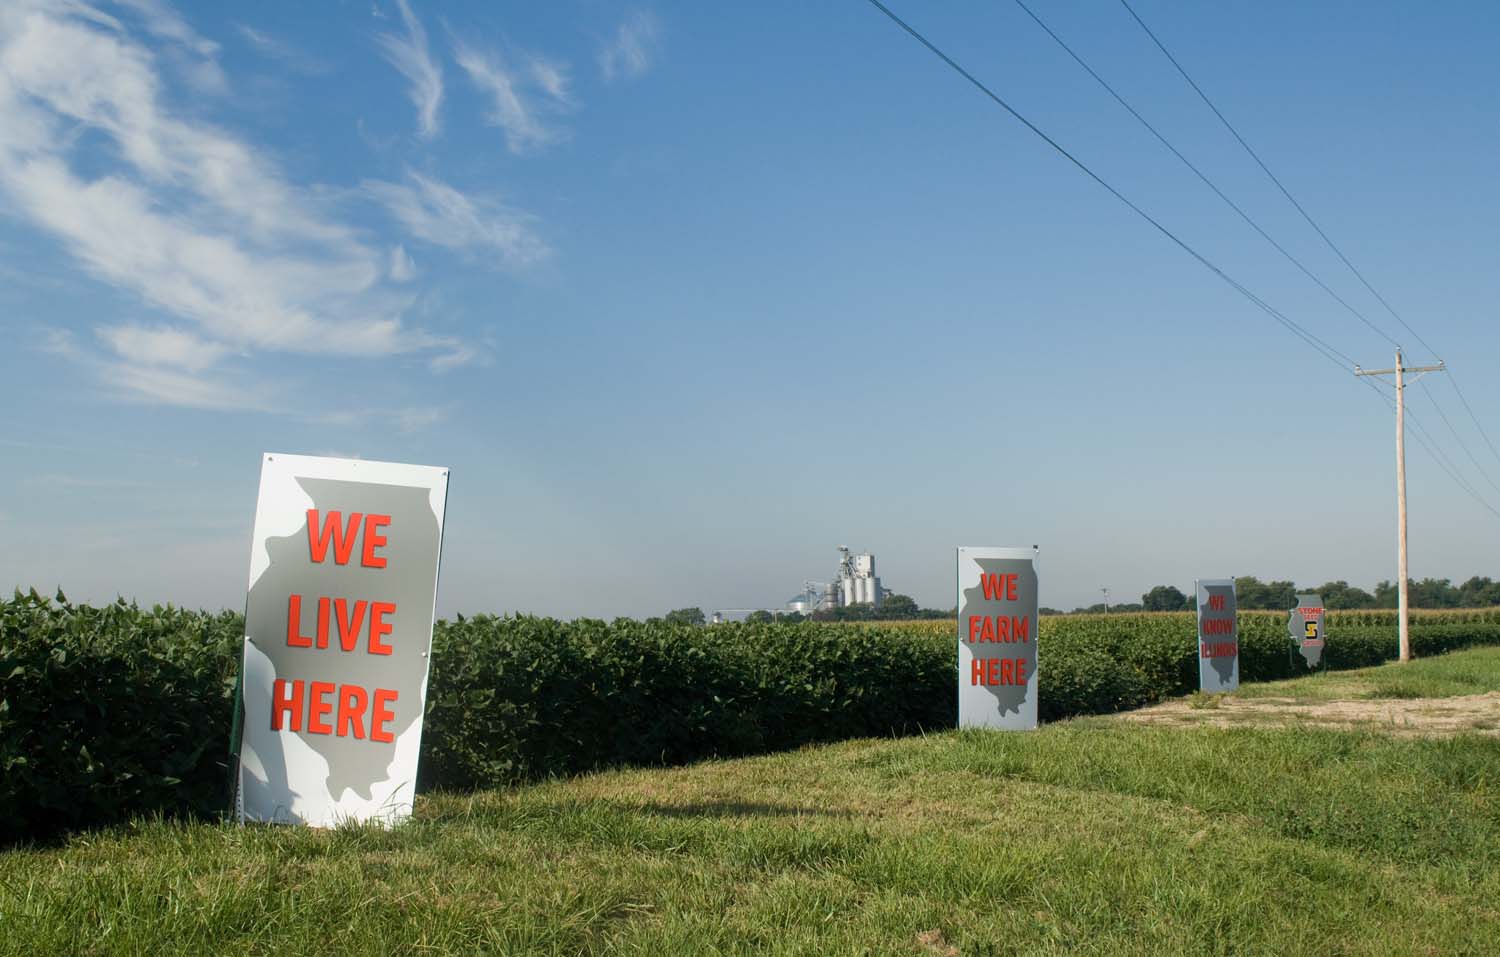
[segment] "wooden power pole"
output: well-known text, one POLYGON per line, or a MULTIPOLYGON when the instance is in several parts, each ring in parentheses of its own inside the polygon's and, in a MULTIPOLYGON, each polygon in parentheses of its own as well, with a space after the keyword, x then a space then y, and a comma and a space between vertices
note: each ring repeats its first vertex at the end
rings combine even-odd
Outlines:
POLYGON ((1445 371, 1445 365, 1441 360, 1437 366, 1404 367, 1402 352, 1398 346, 1394 368, 1386 370, 1363 370, 1356 366, 1355 374, 1361 376, 1375 376, 1394 375, 1396 399, 1396 446, 1398 521, 1398 624, 1399 660, 1404 663, 1410 661, 1408 583, 1407 526, 1407 500, 1405 474, 1404 405, 1405 374, 1414 373, 1418 379, 1424 373, 1445 371))

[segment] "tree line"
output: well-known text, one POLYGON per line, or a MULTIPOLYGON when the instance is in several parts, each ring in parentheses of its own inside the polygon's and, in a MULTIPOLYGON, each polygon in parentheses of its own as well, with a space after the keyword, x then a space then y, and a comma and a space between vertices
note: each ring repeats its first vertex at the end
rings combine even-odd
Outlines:
MULTIPOLYGON (((1312 588, 1300 589, 1291 581, 1261 581, 1253 576, 1235 578, 1238 608, 1250 610, 1285 610, 1297 605, 1297 593, 1315 593, 1321 596, 1325 607, 1332 609, 1394 609, 1398 607, 1398 589, 1395 582, 1380 581, 1371 592, 1351 585, 1345 580, 1331 581, 1312 588)), ((1421 609, 1466 608, 1500 606, 1500 583, 1488 577, 1475 576, 1455 586, 1449 579, 1426 578, 1408 581, 1409 607, 1421 609)), ((1195 610, 1195 598, 1170 585, 1157 585, 1144 594, 1139 605, 1115 606, 1112 610, 1170 611, 1195 610)))
MULTIPOLYGON (((1238 607, 1245 610, 1287 610, 1297 605, 1297 593, 1318 593, 1328 609, 1394 609, 1398 607, 1397 585, 1390 581, 1381 581, 1369 592, 1340 579, 1305 590, 1286 580, 1261 581, 1253 575, 1235 578, 1238 607)), ((914 599, 898 593, 888 593, 878 608, 866 603, 816 611, 810 615, 794 612, 753 611, 748 617, 748 621, 868 621, 954 618, 958 610, 922 609, 914 599)), ((1479 575, 1456 585, 1448 579, 1409 580, 1409 607, 1420 609, 1471 608, 1500 606, 1500 582, 1479 575)), ((1065 611, 1044 606, 1038 610, 1044 615, 1119 613, 1149 611, 1195 611, 1195 598, 1173 585, 1157 585, 1142 595, 1140 602, 1113 603, 1106 607, 1102 602, 1065 611)), ((666 621, 702 625, 706 619, 701 608, 676 609, 663 616, 666 621)))

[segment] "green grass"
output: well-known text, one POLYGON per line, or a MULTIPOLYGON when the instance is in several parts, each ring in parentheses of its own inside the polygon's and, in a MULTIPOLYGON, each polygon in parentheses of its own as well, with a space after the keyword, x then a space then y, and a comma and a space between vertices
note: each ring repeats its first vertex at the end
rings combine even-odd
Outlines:
POLYGON ((106 833, 78 836, 61 848, 0 853, 0 953, 221 953, 862 954, 1493 954, 1500 930, 1500 741, 1475 737, 1417 741, 1337 731, 1134 727, 1106 717, 1059 723, 1032 734, 950 733, 924 738, 853 742, 746 760, 599 774, 508 791, 423 797, 415 820, 390 832, 142 823, 106 833))
MULTIPOLYGON (((962 732, 899 740, 864 740, 770 756, 677 768, 616 771, 504 791, 422 797, 414 820, 394 830, 347 828, 338 831, 147 822, 75 837, 61 847, 0 852, 0 953, 388 953, 689 954, 1265 954, 1366 955, 1493 954, 1500 939, 1500 739, 1469 735, 1429 740, 1305 727, 1151 727, 1103 717, 1062 722, 1028 734, 962 732)), ((1500 690, 1500 649, 1481 648, 1416 662, 1244 687, 1239 694, 1318 700, 1357 696, 1438 697, 1500 690)))
POLYGON ((1320 673, 1286 681, 1243 684, 1237 693, 1241 697, 1285 697, 1305 701, 1368 698, 1412 698, 1445 697, 1479 694, 1500 689, 1500 647, 1479 647, 1425 659, 1417 659, 1406 664, 1393 663, 1352 671, 1320 673))

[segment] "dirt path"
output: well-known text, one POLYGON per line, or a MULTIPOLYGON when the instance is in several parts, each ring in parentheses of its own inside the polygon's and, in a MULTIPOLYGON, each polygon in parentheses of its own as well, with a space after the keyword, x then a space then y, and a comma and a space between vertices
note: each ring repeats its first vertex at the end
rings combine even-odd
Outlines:
POLYGON ((1332 700, 1328 701, 1302 701, 1292 698, 1265 697, 1244 699, 1231 695, 1211 700, 1211 705, 1194 707, 1194 699, 1180 699, 1117 716, 1122 720, 1156 725, 1179 726, 1204 725, 1216 726, 1277 725, 1304 723, 1325 727, 1380 730, 1403 736, 1449 736, 1467 731, 1500 738, 1500 691, 1476 695, 1438 698, 1332 700))

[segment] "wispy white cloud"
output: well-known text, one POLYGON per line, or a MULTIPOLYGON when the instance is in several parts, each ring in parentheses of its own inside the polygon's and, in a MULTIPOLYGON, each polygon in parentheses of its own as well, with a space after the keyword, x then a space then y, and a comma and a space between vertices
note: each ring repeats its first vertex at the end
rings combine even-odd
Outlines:
POLYGON ((218 45, 198 35, 175 10, 160 0, 113 0, 115 5, 132 10, 142 18, 148 31, 156 36, 176 43, 206 58, 214 57, 218 51, 218 45))
POLYGON ((459 344, 449 351, 434 357, 428 361, 429 369, 435 373, 440 374, 480 359, 481 353, 476 349, 466 344, 459 344))
POLYGON ((437 424, 447 418, 447 409, 431 406, 413 406, 399 408, 350 410, 328 413, 317 416, 314 420, 317 424, 347 428, 375 424, 402 432, 414 432, 437 424))
POLYGON ((193 372, 199 372, 212 366, 232 350, 221 342, 208 341, 189 331, 162 327, 148 327, 127 324, 96 329, 97 334, 122 360, 148 366, 174 366, 193 372))
POLYGON ((565 132, 551 123, 551 119, 573 108, 566 65, 533 54, 520 54, 514 66, 496 51, 480 49, 454 38, 454 58, 478 89, 491 99, 491 107, 485 118, 486 122, 503 130, 508 148, 512 153, 521 154, 534 151, 564 138, 565 132))
POLYGON ((72 475, 68 474, 45 474, 32 476, 26 479, 26 484, 53 487, 92 489, 125 489, 153 487, 153 483, 145 481, 110 477, 72 475))
POLYGON ((40 351, 70 359, 79 359, 82 354, 71 331, 58 328, 46 328, 41 331, 41 340, 38 346, 40 351))
POLYGON ((646 10, 635 10, 629 14, 609 40, 603 44, 599 54, 599 67, 606 81, 637 78, 649 71, 659 43, 660 25, 655 15, 646 10))
POLYGON ((548 97, 561 106, 571 105, 571 101, 566 64, 558 63, 538 55, 528 57, 527 67, 532 80, 548 97))
POLYGON ((411 10, 406 0, 396 0, 406 31, 404 35, 393 33, 382 33, 377 39, 388 61, 407 78, 410 84, 408 95, 417 109, 419 134, 424 138, 432 138, 439 130, 439 109, 443 95, 443 80, 441 68, 433 58, 429 49, 425 28, 411 10))
POLYGON ((140 19, 147 32, 168 43, 167 50, 178 68, 199 91, 217 93, 227 90, 227 81, 216 59, 219 49, 219 45, 199 35, 178 13, 162 0, 112 0, 116 6, 130 10, 140 19))
POLYGON ((408 172, 409 184, 369 180, 362 184, 363 190, 387 207, 391 213, 413 236, 430 244, 473 253, 499 254, 498 264, 515 267, 530 266, 546 258, 551 251, 533 230, 533 217, 489 198, 470 196, 443 182, 414 172, 408 172))
MULTIPOLYGON (((65 333, 52 333, 42 348, 92 363, 103 381, 129 396, 206 408, 269 408, 265 389, 209 371, 230 354, 267 350, 354 356, 380 356, 413 351, 461 352, 458 342, 412 329, 401 319, 411 297, 390 284, 389 251, 368 245, 355 231, 332 217, 322 190, 291 185, 266 154, 217 126, 175 112, 167 103, 157 57, 113 17, 83 3, 52 4, 41 0, 7 0, 0 4, 0 208, 55 238, 87 272, 113 287, 133 293, 172 322, 110 324, 94 331, 100 355, 65 333), (98 135, 114 148, 98 149, 98 135)), ((129 7, 152 35, 206 57, 216 50, 157 0, 131 0, 129 7)))
POLYGON ((266 31, 243 23, 235 24, 236 31, 257 54, 267 58, 276 60, 290 69, 300 73, 312 75, 328 73, 330 69, 328 64, 314 57, 310 56, 288 42, 266 31))
POLYGON ((415 278, 417 273, 415 264, 402 245, 396 245, 391 251, 391 256, 388 274, 393 281, 400 282, 406 282, 415 278))
POLYGON ((101 376, 105 384, 119 390, 123 399, 218 411, 282 411, 270 402, 268 392, 263 386, 228 381, 224 376, 210 376, 166 368, 157 365, 117 362, 101 366, 101 376))
POLYGON ((412 407, 398 410, 393 416, 397 429, 403 432, 415 432, 437 424, 447 416, 445 410, 432 407, 412 407))
POLYGON ((286 49, 282 44, 269 34, 246 24, 236 24, 236 30, 255 50, 263 55, 274 57, 280 57, 284 55, 286 49))

